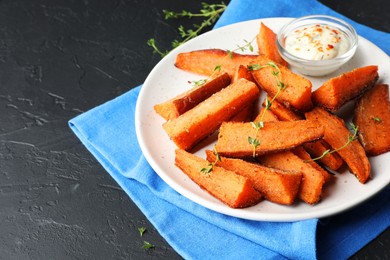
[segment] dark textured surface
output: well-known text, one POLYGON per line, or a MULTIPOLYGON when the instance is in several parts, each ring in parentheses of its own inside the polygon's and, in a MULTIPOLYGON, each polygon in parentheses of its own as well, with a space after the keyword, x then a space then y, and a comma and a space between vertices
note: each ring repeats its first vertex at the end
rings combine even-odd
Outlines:
MULTIPOLYGON (((152 54, 151 48, 146 45, 146 41, 153 36, 162 48, 169 49, 171 41, 178 36, 177 27, 181 24, 189 26, 195 21, 179 20, 165 21, 161 9, 196 11, 200 5, 198 1, 119 0, 115 1, 81 0, 62 1, 56 0, 0 0, 0 259, 180 259, 176 252, 168 245, 133 203, 71 132, 66 122, 75 116, 119 95, 142 83, 160 57, 152 54), (153 250, 146 250, 142 248, 144 239, 156 246, 153 250), (137 227, 145 227, 147 231, 141 238, 137 227)), ((321 1, 334 9, 360 22, 390 32, 387 1, 377 1, 375 6, 368 1, 329 1, 321 1)), ((388 230, 356 254, 353 259, 389 258, 390 232, 388 230)))

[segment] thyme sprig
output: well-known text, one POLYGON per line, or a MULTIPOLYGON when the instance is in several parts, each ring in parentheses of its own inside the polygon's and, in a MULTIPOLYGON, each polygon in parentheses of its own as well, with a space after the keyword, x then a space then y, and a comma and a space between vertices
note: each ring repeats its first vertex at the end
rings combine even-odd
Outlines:
POLYGON ((352 134, 348 134, 348 138, 345 144, 337 148, 332 150, 330 149, 325 150, 322 155, 318 156, 318 157, 307 160, 304 162, 316 161, 321 159, 327 155, 330 154, 337 152, 347 147, 351 142, 355 141, 358 137, 358 128, 354 123, 350 122, 350 126, 351 126, 353 132, 352 134))
POLYGON ((216 158, 214 162, 210 162, 207 167, 202 168, 200 171, 202 173, 207 175, 211 172, 213 171, 215 165, 220 161, 221 161, 221 158, 219 154, 215 148, 214 146, 214 152, 216 156, 216 158))
POLYGON ((251 122, 251 124, 256 130, 255 137, 248 136, 248 143, 252 145, 253 147, 253 157, 257 156, 256 155, 256 149, 261 143, 261 142, 257 137, 259 130, 264 127, 264 121, 263 121, 266 111, 271 108, 273 102, 280 94, 286 87, 286 85, 281 79, 281 72, 279 67, 273 62, 269 62, 264 65, 256 64, 249 65, 247 66, 248 70, 259 70, 264 68, 269 67, 273 68, 272 74, 275 78, 275 84, 278 90, 271 100, 270 101, 267 97, 265 103, 265 107, 262 113, 258 122, 251 122))
POLYGON ((253 147, 253 155, 251 156, 255 157, 256 153, 256 149, 261 143, 261 142, 257 137, 258 133, 260 130, 260 129, 264 127, 264 123, 261 121, 257 122, 251 122, 252 127, 256 129, 255 137, 248 136, 248 143, 252 145, 253 147))
MULTIPOLYGON (((209 4, 202 1, 201 6, 202 6, 198 13, 194 13, 184 10, 178 12, 163 10, 165 20, 176 18, 188 18, 201 17, 206 18, 199 24, 193 24, 193 28, 189 29, 185 29, 182 25, 178 28, 181 39, 172 41, 171 45, 173 49, 196 37, 208 27, 213 25, 225 10, 227 6, 223 1, 219 4, 209 4)), ((170 51, 161 51, 157 46, 155 40, 152 38, 147 41, 148 45, 153 48, 153 53, 157 53, 162 57, 166 56, 170 51)))

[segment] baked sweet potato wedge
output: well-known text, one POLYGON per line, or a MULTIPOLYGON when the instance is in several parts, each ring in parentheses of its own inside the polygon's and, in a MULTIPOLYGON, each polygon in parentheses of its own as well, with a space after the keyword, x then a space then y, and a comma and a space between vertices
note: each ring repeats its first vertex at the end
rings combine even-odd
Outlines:
POLYGON ((191 149, 194 146, 200 141, 214 132, 220 127, 221 123, 228 120, 246 106, 258 98, 259 94, 259 90, 255 83, 243 79, 241 79, 216 93, 195 107, 176 118, 168 121, 163 124, 163 128, 178 147, 185 150, 191 149))
POLYGON ((359 139, 365 150, 367 155, 371 155, 373 156, 381 154, 390 150, 390 111, 389 90, 389 86, 385 84, 378 84, 364 94, 361 98, 357 100, 354 111, 354 122, 359 130, 359 139))
POLYGON ((305 162, 309 164, 323 175, 325 183, 326 182, 327 182, 331 179, 332 175, 318 164, 317 163, 316 161, 313 161, 311 155, 302 147, 304 146, 298 146, 292 150, 293 153, 305 162))
POLYGON ((323 186, 325 182, 324 175, 316 169, 307 163, 290 151, 285 151, 287 152, 282 152, 263 155, 258 158, 261 163, 269 167, 276 168, 283 170, 289 170, 298 171, 302 172, 302 179, 298 195, 300 199, 309 204, 315 204, 320 200, 323 186))
POLYGON ((252 61, 256 59, 258 55, 241 54, 233 52, 229 52, 221 49, 205 49, 203 50, 195 50, 195 51, 179 53, 176 57, 175 66, 183 70, 207 76, 210 76, 220 69, 220 72, 227 72, 232 79, 237 70, 240 65, 246 66, 252 61))
POLYGON ((288 66, 287 62, 281 57, 277 48, 276 43, 276 35, 274 31, 261 22, 259 32, 256 37, 258 48, 259 54, 263 54, 265 55, 275 62, 284 66, 288 66))
MULTIPOLYGON (((286 107, 282 104, 276 100, 273 100, 271 105, 269 108, 270 112, 271 110, 273 114, 275 114, 280 121, 290 121, 301 120, 305 118, 301 115, 301 114, 286 107)), ((262 104, 263 107, 266 107, 266 103, 265 100, 262 104)), ((266 98, 270 101, 272 99, 269 97, 266 98)))
POLYGON ((227 121, 234 122, 250 122, 252 119, 255 111, 256 105, 255 107, 257 99, 255 101, 249 104, 243 109, 235 115, 230 119, 227 121))
POLYGON ((260 111, 256 117, 254 118, 253 122, 267 122, 280 121, 277 117, 271 110, 267 109, 264 107, 262 107, 260 111))
POLYGON ((333 149, 338 150, 337 152, 347 165, 351 171, 361 183, 365 183, 369 180, 371 168, 370 163, 362 146, 357 139, 352 141, 346 146, 345 146, 350 138, 351 134, 345 125, 344 120, 331 113, 324 109, 316 106, 312 111, 305 113, 306 118, 310 120, 318 120, 323 125, 325 130, 324 135, 324 139, 333 149))
MULTIPOLYGON (((303 115, 300 114, 287 108, 280 103, 274 100, 270 109, 281 121, 292 121, 304 119, 303 115)), ((317 140, 319 141, 304 143, 303 146, 310 154, 314 158, 320 157, 324 152, 331 147, 323 140, 317 140)), ((340 156, 336 153, 332 153, 318 160, 327 167, 332 170, 336 170, 340 168, 343 163, 343 161, 340 156)))
POLYGON ((299 190, 302 177, 302 173, 300 172, 284 171, 263 166, 257 163, 245 161, 241 159, 229 158, 220 156, 220 162, 216 157, 215 152, 208 150, 206 152, 208 162, 217 162, 216 165, 237 173, 238 174, 246 177, 253 183, 253 187, 257 190, 268 200, 279 204, 290 205, 293 203, 299 190))
POLYGON ((213 78, 210 79, 203 84, 198 86, 195 86, 181 94, 169 100, 154 106, 154 110, 160 115, 167 120, 173 119, 179 116, 185 112, 191 109, 209 97, 213 94, 219 91, 223 88, 228 86, 231 80, 229 75, 226 73, 222 73, 213 78))
POLYGON ((321 139, 325 131, 318 121, 310 120, 300 120, 298 121, 284 121, 268 122, 264 124, 264 127, 259 130, 255 128, 253 123, 224 122, 221 126, 215 148, 221 156, 240 158, 247 157, 254 157, 263 154, 273 152, 289 150, 303 143, 321 139), (257 140, 261 143, 258 145, 254 145, 254 140, 257 140))
POLYGON ((236 71, 234 75, 233 74, 232 82, 234 82, 241 78, 244 78, 255 83, 254 79, 251 73, 247 68, 247 66, 241 65, 240 64, 236 71))
POLYGON ((344 73, 337 77, 332 78, 327 81, 321 86, 313 92, 312 96, 313 102, 315 105, 323 107, 328 110, 334 112, 338 111, 340 107, 349 101, 359 96, 367 90, 371 88, 378 79, 378 66, 370 65, 371 66, 360 67, 346 73, 344 73))
POLYGON ((202 169, 206 169, 211 166, 208 161, 195 155, 178 148, 175 153, 175 165, 179 168, 191 179, 198 185, 220 201, 233 208, 245 208, 256 204, 261 201, 262 196, 253 186, 249 179, 236 173, 217 166, 213 166, 212 170, 208 172, 201 171, 202 169))
POLYGON ((276 65, 272 60, 263 55, 259 55, 258 58, 250 63, 249 67, 256 82, 271 98, 277 94, 279 89, 282 89, 275 99, 287 107, 296 110, 304 112, 310 110, 312 107, 311 93, 312 95, 312 85, 311 81, 299 75, 294 73, 286 67, 280 65, 276 65), (279 85, 283 82, 283 86, 279 85))
POLYGON ((333 153, 327 154, 327 155, 322 157, 322 156, 327 150, 331 149, 331 145, 327 144, 325 140, 319 140, 317 141, 303 144, 303 146, 307 152, 311 155, 312 158, 320 158, 319 161, 321 163, 325 166, 334 171, 338 170, 343 164, 344 162, 342 158, 337 154, 339 153, 333 153))

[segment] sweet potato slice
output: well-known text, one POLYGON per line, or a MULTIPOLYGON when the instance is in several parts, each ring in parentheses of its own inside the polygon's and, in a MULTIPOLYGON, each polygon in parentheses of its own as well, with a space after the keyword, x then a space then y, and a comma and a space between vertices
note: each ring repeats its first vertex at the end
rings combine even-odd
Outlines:
POLYGON ((312 85, 311 81, 299 75, 294 73, 286 67, 279 65, 277 67, 269 66, 271 60, 263 55, 259 55, 258 59, 250 63, 249 67, 256 82, 265 91, 266 91, 271 98, 276 95, 280 87, 276 86, 278 81, 283 83, 285 87, 277 96, 276 99, 287 107, 299 111, 309 111, 312 107, 312 102, 311 98, 312 90, 312 85))
POLYGON ((322 156, 325 152, 331 148, 329 144, 327 144, 325 140, 321 140, 317 141, 303 144, 303 146, 307 152, 311 155, 312 158, 320 158, 319 161, 321 163, 325 166, 334 171, 338 170, 343 164, 344 162, 340 156, 336 153, 332 153, 328 154, 327 155, 322 157, 322 156))
POLYGON ((250 122, 254 114, 254 113, 256 106, 255 107, 257 99, 256 100, 248 105, 243 109, 231 118, 229 121, 234 122, 250 122))
POLYGON ((311 155, 302 147, 304 146, 300 146, 293 149, 292 152, 305 162, 309 164, 319 172, 323 175, 325 183, 326 182, 327 182, 331 179, 332 175, 318 164, 314 161, 313 162, 311 155))
POLYGON ((215 166, 213 168, 210 172, 202 172, 201 169, 209 167, 209 162, 206 160, 181 149, 177 149, 175 153, 176 154, 175 161, 175 165, 179 168, 191 179, 203 189, 230 207, 235 208, 243 208, 251 206, 261 201, 262 194, 255 190, 249 179, 243 176, 239 175, 232 171, 227 170, 221 167, 215 166))
POLYGON ((241 79, 236 82, 223 89, 202 102, 197 106, 178 117, 168 121, 163 124, 163 127, 169 136, 179 148, 186 150, 190 149, 200 141, 215 131, 220 127, 221 123, 228 120, 247 105, 257 99, 259 95, 259 89, 254 83, 243 79, 241 79))
MULTIPOLYGON (((286 107, 282 104, 276 100, 274 100, 269 108, 270 112, 271 110, 273 114, 275 114, 280 121, 290 121, 301 120, 305 118, 301 115, 301 114, 286 107)), ((266 103, 264 101, 262 105, 264 108, 266 105, 266 103)), ((266 98, 270 101, 272 99, 269 97, 266 98)))
POLYGON ((367 155, 378 155, 388 151, 390 151, 390 111, 389 90, 389 86, 385 84, 378 84, 362 96, 356 103, 354 111, 354 123, 358 126, 359 132, 359 139, 365 150, 367 155))
MULTIPOLYGON (((323 184, 325 182, 330 179, 329 173, 322 168, 315 162, 309 160, 311 159, 310 155, 306 152, 302 146, 298 146, 289 151, 281 152, 283 156, 279 156, 275 153, 270 160, 275 163, 272 166, 278 168, 278 160, 283 160, 281 159, 284 155, 288 161, 291 156, 291 170, 300 171, 302 172, 302 179, 301 186, 299 194, 301 199, 310 204, 314 204, 319 200, 323 184), (302 161, 297 159, 296 156, 305 161, 308 165, 307 164, 308 170, 302 162, 302 161), (323 181, 318 177, 318 173, 321 173, 323 177, 323 181), (314 187, 314 191, 310 191, 310 187, 314 187)), ((272 118, 271 115, 274 115, 273 111, 267 109, 263 122, 277 121, 278 119, 272 118)), ((283 168, 285 171, 289 167, 287 162, 282 162, 283 168)), ((289 121, 295 121, 296 117, 294 119, 289 121)), ((272 103, 272 106, 276 103, 272 103)), ((265 109, 263 106, 263 110, 265 109)))
POLYGON ((283 170, 293 170, 302 172, 302 179, 298 196, 305 202, 309 204, 315 204, 320 200, 323 186, 325 182, 324 175, 316 169, 307 163, 290 151, 275 153, 271 154, 263 155, 258 158, 261 163, 269 167, 277 168, 283 170))
POLYGON ((371 65, 371 66, 360 67, 336 77, 332 78, 327 81, 321 86, 316 90, 312 94, 313 103, 318 106, 324 107, 326 109, 330 111, 335 112, 343 105, 347 102, 359 96, 367 90, 371 88, 378 79, 378 66, 371 65))
POLYGON ((248 162, 241 159, 230 158, 224 157, 220 157, 220 161, 216 160, 216 156, 213 151, 207 150, 206 153, 208 162, 213 162, 217 161, 216 165, 237 173, 238 174, 246 177, 253 183, 253 187, 257 190, 269 201, 290 206, 294 201, 299 190, 302 177, 302 173, 298 172, 284 171, 263 166, 257 163, 248 162))
MULTIPOLYGON (((275 100, 274 100, 270 109, 280 120, 285 121, 289 121, 300 120, 304 117, 300 114, 287 108, 275 100)), ((319 141, 304 143, 303 146, 314 158, 320 157, 324 152, 331 147, 323 140, 317 140, 319 141)), ((340 168, 343 163, 343 161, 337 153, 333 153, 326 156, 318 160, 327 167, 332 170, 336 170, 340 168)))
POLYGON ((276 45, 276 35, 273 30, 268 27, 263 23, 261 21, 259 32, 256 37, 258 48, 259 54, 263 54, 265 55, 275 62, 284 66, 285 66, 289 65, 287 63, 280 55, 276 45))
POLYGON ((247 68, 247 66, 241 65, 240 64, 236 71, 234 75, 233 74, 232 82, 234 82, 241 78, 244 78, 255 83, 254 79, 251 73, 247 68))
POLYGON ((206 99, 223 88, 229 85, 231 79, 227 73, 223 73, 218 75, 214 78, 210 79, 202 85, 196 86, 181 94, 165 102, 158 104, 154 106, 154 110, 164 118, 168 120, 175 118, 194 107, 198 104, 206 99))
POLYGON ((268 109, 262 107, 260 111, 256 117, 254 118, 253 122, 267 122, 280 121, 274 113, 268 109))
POLYGON ((241 158, 246 157, 256 156, 267 153, 286 150, 293 148, 303 143, 320 139, 324 135, 324 130, 318 121, 308 120, 300 120, 291 122, 285 121, 269 122, 265 123, 263 128, 258 131, 251 123, 225 122, 221 125, 220 130, 215 148, 221 156, 241 158), (260 145, 256 146, 252 145, 249 141, 249 137, 260 141, 260 145))
POLYGON ((219 49, 206 49, 202 50, 197 50, 183 53, 179 53, 176 57, 175 66, 183 70, 207 76, 212 76, 215 72, 217 67, 219 67, 221 72, 227 72, 231 78, 232 78, 240 65, 246 66, 252 61, 256 59, 258 55, 241 54, 233 52, 229 53, 227 51, 219 49))
MULTIPOLYGON (((307 119, 318 120, 323 125, 325 129, 324 136, 324 140, 334 149, 338 149, 344 146, 348 141, 351 134, 345 125, 344 120, 331 113, 324 109, 319 107, 315 107, 312 111, 305 113, 307 119)), ((371 169, 370 163, 365 153, 364 149, 358 140, 354 140, 345 147, 337 151, 340 156, 345 162, 348 166, 350 170, 357 178, 361 183, 366 183, 370 177, 370 173, 371 169)))

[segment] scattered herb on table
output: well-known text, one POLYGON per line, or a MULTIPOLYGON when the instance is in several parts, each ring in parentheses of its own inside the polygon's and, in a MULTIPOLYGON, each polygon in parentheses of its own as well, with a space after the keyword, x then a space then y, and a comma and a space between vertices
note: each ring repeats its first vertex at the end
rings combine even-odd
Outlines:
POLYGON ((146 249, 150 249, 155 248, 155 246, 149 242, 145 241, 143 241, 143 248, 146 249))
MULTIPOLYGON (((171 44, 173 49, 196 37, 206 28, 213 25, 225 10, 227 6, 223 1, 219 4, 210 4, 203 2, 201 2, 202 7, 199 11, 199 13, 194 13, 184 10, 180 12, 176 12, 165 10, 163 12, 165 16, 165 20, 176 18, 187 18, 202 17, 205 19, 199 24, 194 24, 192 29, 185 29, 182 25, 178 29, 180 34, 181 40, 174 40, 171 44)), ((162 57, 166 56, 170 51, 162 51, 157 47, 155 39, 152 38, 147 41, 148 45, 153 48, 153 52, 158 54, 162 57)))
POLYGON ((146 228, 144 227, 139 227, 138 230, 141 237, 142 237, 145 232, 146 232, 146 228))

